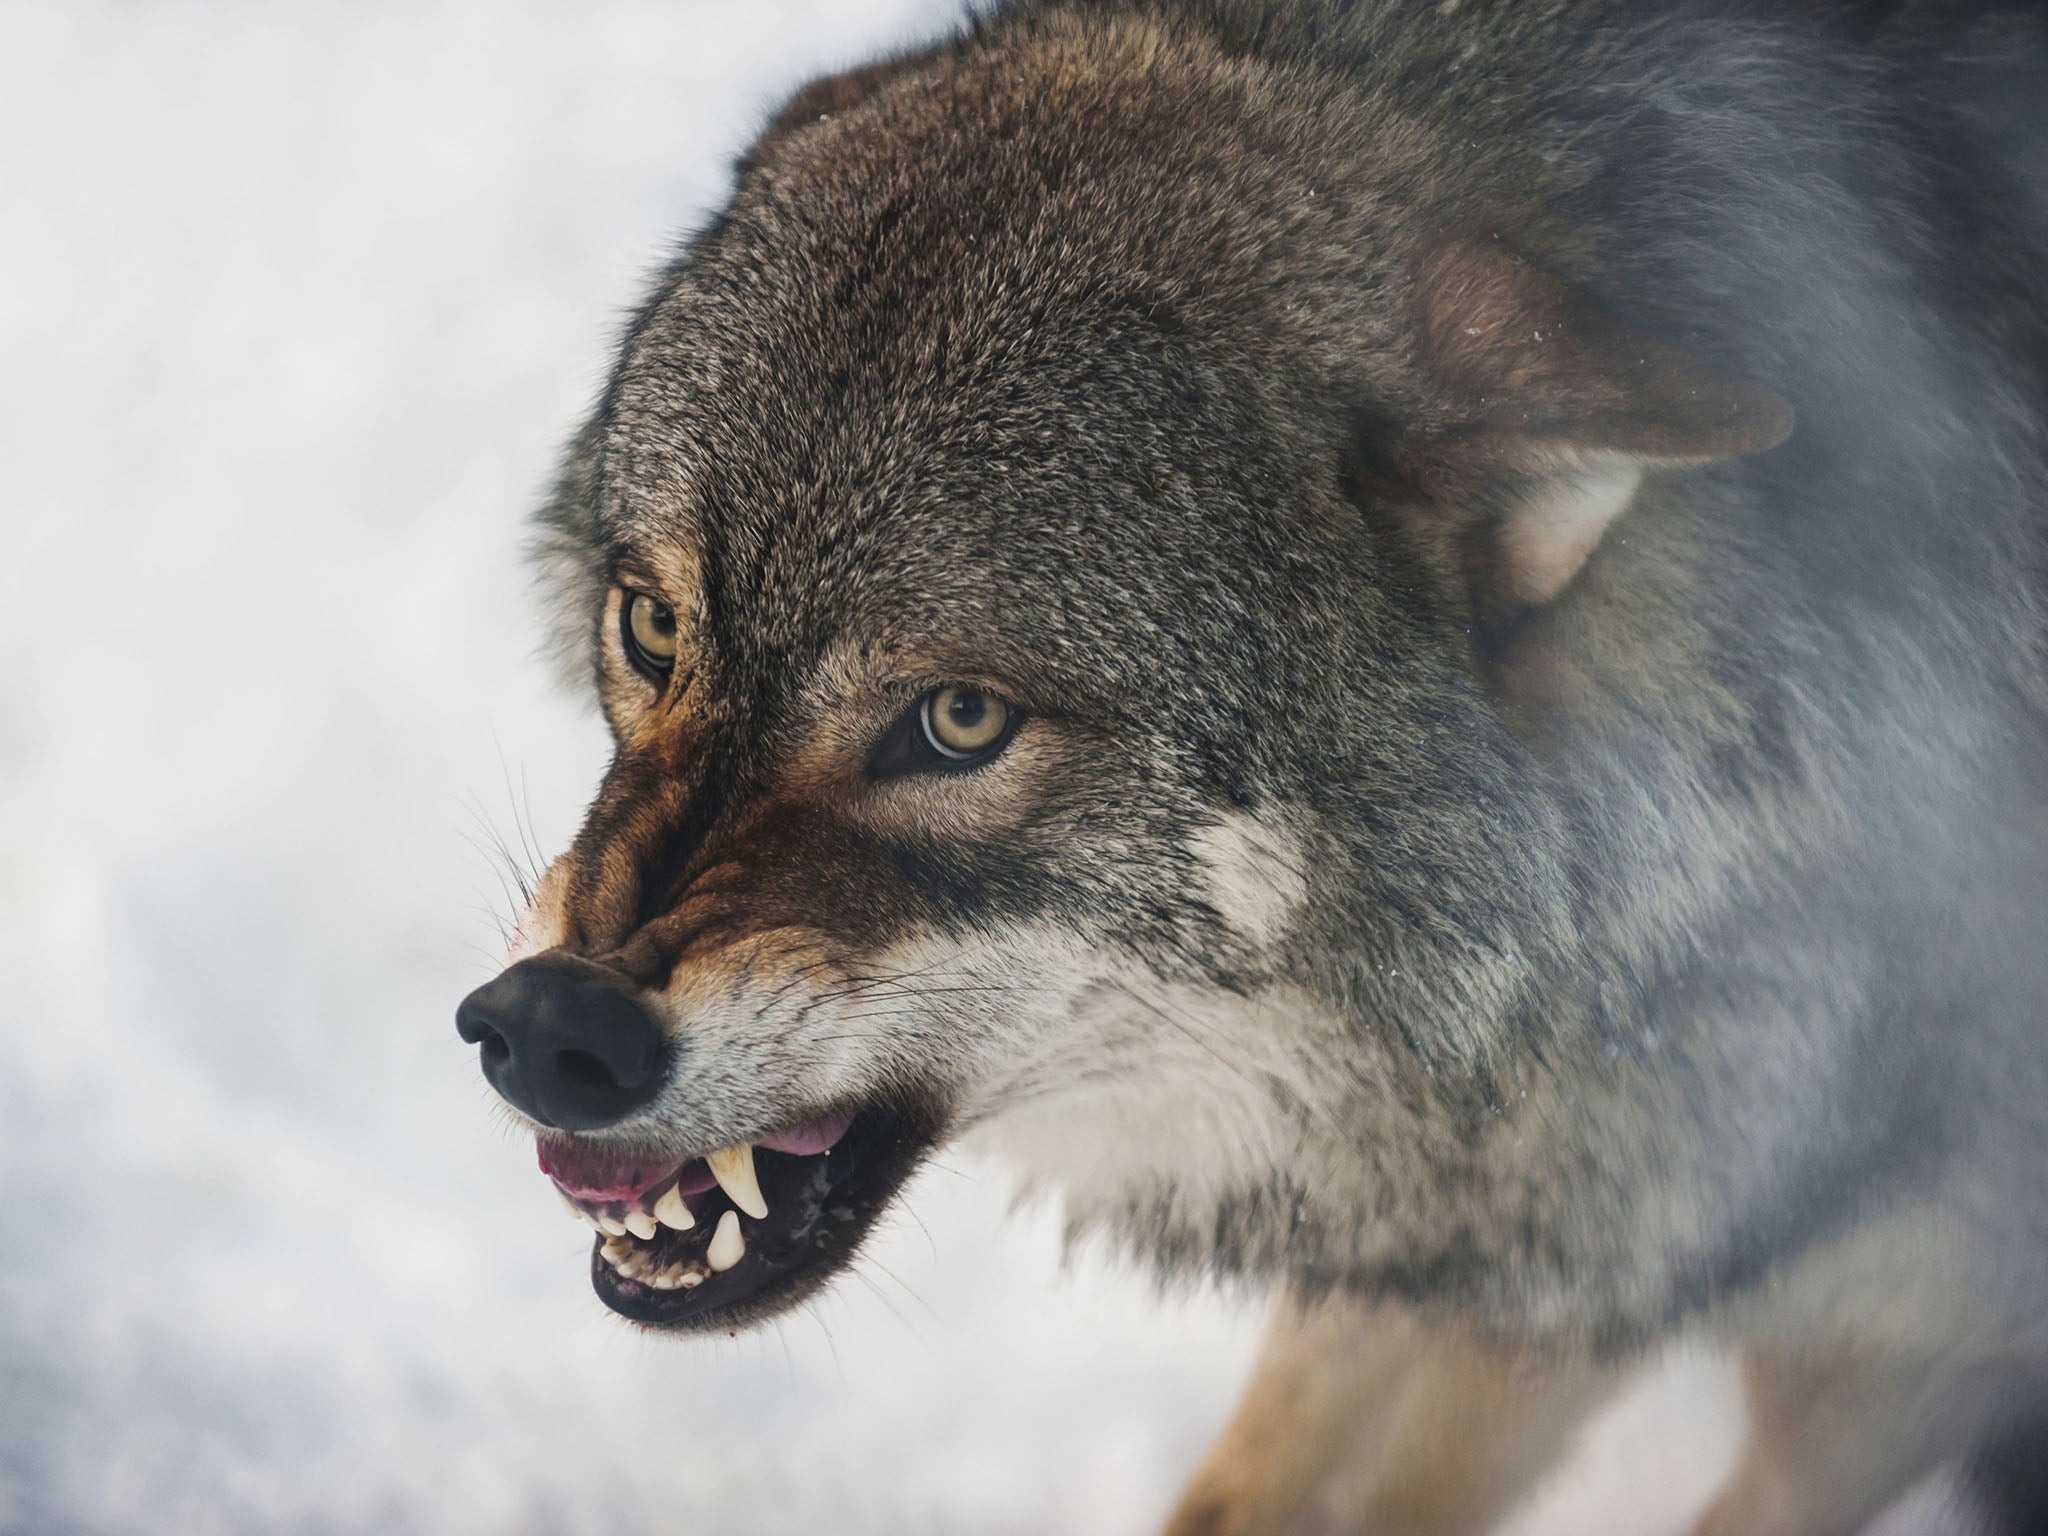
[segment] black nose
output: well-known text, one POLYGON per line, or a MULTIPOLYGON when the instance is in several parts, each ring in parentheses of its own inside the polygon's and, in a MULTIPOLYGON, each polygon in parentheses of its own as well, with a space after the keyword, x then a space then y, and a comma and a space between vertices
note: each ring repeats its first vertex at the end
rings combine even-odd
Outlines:
POLYGON ((591 962, 566 954, 549 954, 518 962, 462 1001, 456 1016, 461 1039, 479 1046, 484 1076, 503 1098, 533 1119, 563 1130, 588 1130, 615 1124, 656 1097, 663 1074, 663 1038, 654 1020, 636 999, 625 981, 591 962))

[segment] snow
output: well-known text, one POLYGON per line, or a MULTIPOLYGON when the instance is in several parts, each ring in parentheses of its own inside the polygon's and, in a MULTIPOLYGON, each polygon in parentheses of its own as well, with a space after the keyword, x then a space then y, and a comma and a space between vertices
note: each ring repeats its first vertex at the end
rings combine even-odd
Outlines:
MULTIPOLYGON (((931 31, 955 12, 935 0, 607 0, 591 3, 16 2, 0 22, 0 432, 8 475, 0 594, 0 1408, 0 1529, 17 1532, 797 1530, 1142 1532, 1157 1522, 1244 1378, 1263 1311, 1256 1296, 1172 1295, 1092 1251, 1062 1258, 1052 1209, 1016 1211, 998 1171, 950 1157, 922 1179, 856 1276, 777 1328, 730 1340, 681 1342, 636 1334, 589 1295, 586 1233, 566 1221, 451 1028, 454 1001, 494 971, 508 904, 488 842, 555 849, 570 832, 606 753, 597 721, 550 689, 519 552, 524 520, 646 274, 721 195, 730 159, 778 96, 809 75, 931 31)), ((1684 1361, 1661 1389, 1725 1457, 1738 1416, 1726 1376, 1684 1361)), ((1572 1526, 1569 1478, 1526 1534, 1572 1526)))

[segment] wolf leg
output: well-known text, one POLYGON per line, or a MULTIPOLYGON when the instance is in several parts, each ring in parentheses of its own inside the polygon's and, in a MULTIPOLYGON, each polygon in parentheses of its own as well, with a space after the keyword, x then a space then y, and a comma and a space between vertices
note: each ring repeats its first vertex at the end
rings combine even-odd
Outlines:
POLYGON ((1953 1405, 1943 1390, 1948 1378, 1883 1357, 1849 1352, 1797 1352, 1755 1345, 1744 1352, 1743 1369, 1750 1428, 1740 1461, 1692 1536, 1847 1536, 1861 1529, 1953 1447, 1940 1426, 1953 1405))
POLYGON ((1553 1463, 1586 1414, 1615 1384, 1614 1377, 1588 1366, 1534 1362, 1488 1348, 1463 1331, 1427 1323, 1403 1310, 1336 1297, 1303 1304, 1290 1298, 1280 1305, 1249 1388, 1234 1418, 1201 1466, 1167 1526, 1166 1536, 1472 1536, 1487 1529, 1553 1463))

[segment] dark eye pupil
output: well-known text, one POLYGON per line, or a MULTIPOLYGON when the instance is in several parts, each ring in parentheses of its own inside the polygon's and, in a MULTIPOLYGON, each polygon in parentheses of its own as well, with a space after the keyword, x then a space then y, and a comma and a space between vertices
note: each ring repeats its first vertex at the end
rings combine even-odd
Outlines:
POLYGON ((946 707, 949 720, 955 725, 965 730, 971 730, 982 722, 987 712, 987 699, 981 693, 962 690, 948 700, 946 707))
POLYGON ((658 634, 665 636, 672 634, 675 628, 675 620, 673 612, 663 605, 654 604, 651 613, 651 624, 658 634))

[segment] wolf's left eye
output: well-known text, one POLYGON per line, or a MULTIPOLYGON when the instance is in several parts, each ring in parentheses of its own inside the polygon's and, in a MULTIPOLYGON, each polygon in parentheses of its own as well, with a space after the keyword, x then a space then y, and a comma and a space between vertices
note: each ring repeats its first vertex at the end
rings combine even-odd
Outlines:
POLYGON ((654 681, 661 682, 671 669, 678 651, 677 625, 673 610, 649 594, 628 592, 625 597, 621 626, 623 644, 629 659, 637 669, 654 681))
POLYGON ((941 772, 972 768, 992 759, 1007 744, 1018 722, 1019 712, 998 695, 968 684, 948 684, 927 692, 893 728, 875 752, 869 768, 873 777, 884 778, 915 772, 941 772))

